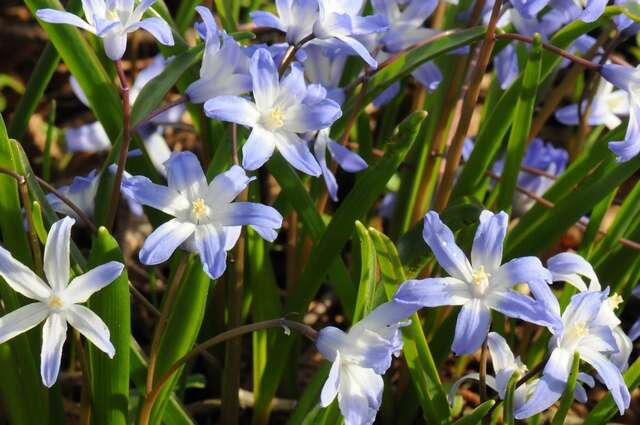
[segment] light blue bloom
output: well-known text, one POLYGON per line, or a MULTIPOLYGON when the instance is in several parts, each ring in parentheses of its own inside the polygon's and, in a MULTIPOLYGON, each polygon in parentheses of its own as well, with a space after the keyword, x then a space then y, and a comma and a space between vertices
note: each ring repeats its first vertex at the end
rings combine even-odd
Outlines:
MULTIPOLYGON (((520 378, 524 377, 528 370, 527 366, 522 362, 519 356, 515 357, 504 338, 500 335, 494 332, 490 332, 487 336, 487 344, 491 357, 495 376, 487 375, 486 380, 487 385, 498 393, 499 397, 504 400, 506 394, 507 386, 514 373, 517 373, 520 378)), ((535 379, 524 383, 517 387, 514 393, 514 409, 517 410, 525 404, 528 398, 532 395, 539 380, 535 379)), ((582 372, 578 374, 574 397, 580 402, 585 403, 588 399, 586 391, 583 384, 593 388, 595 381, 590 375, 582 372)), ((453 384, 449 392, 448 397, 451 404, 454 402, 454 397, 462 383, 468 380, 479 381, 479 373, 469 373, 461 378, 453 384)))
POLYGON ((404 49, 438 33, 439 31, 424 27, 425 22, 433 12, 438 5, 438 1, 434 0, 412 0, 407 2, 398 0, 373 0, 372 4, 376 12, 384 16, 388 20, 389 29, 381 34, 380 38, 380 42, 386 51, 391 52, 398 52, 404 49))
MULTIPOLYGON (((628 34, 633 34, 638 31, 639 25, 630 18, 623 14, 620 14, 613 17, 613 19, 617 26, 619 31, 623 31, 628 34)), ((640 11, 640 1, 636 0, 616 0, 613 2, 617 5, 623 6, 637 16, 640 11)))
POLYGON ((251 134, 243 147, 243 168, 250 170, 255 170, 264 164, 271 156, 276 148, 292 166, 305 173, 316 176, 321 175, 321 169, 305 142, 298 134, 329 128, 341 115, 340 105, 333 101, 319 96, 307 88, 301 68, 293 65, 290 71, 281 81, 274 61, 266 49, 258 49, 252 57, 250 71, 252 77, 254 102, 242 97, 232 96, 221 96, 208 100, 204 106, 207 116, 225 121, 232 122, 252 128, 251 134))
POLYGON ((345 425, 372 425, 381 403, 384 383, 381 376, 390 367, 393 356, 398 356, 403 348, 400 328, 411 323, 404 320, 416 310, 413 306, 392 302, 381 304, 367 316, 353 326, 347 333, 335 327, 326 327, 319 331, 316 343, 317 350, 327 359, 333 363, 328 377, 321 392, 321 407, 328 407, 337 396, 341 413, 344 417, 345 425))
MULTIPOLYGON (((588 125, 604 125, 610 130, 615 128, 622 123, 618 116, 625 116, 629 114, 629 106, 627 94, 622 90, 613 91, 613 85, 607 81, 603 79, 600 84, 591 104, 590 114, 587 121, 588 125)), ((577 126, 580 122, 580 118, 578 114, 578 104, 573 104, 560 108, 554 113, 557 120, 566 125, 577 126)), ((583 114, 586 109, 588 103, 585 101, 582 108, 583 114)))
MULTIPOLYGON (((640 337, 640 318, 635 321, 630 330, 628 335, 631 340, 634 341, 640 337)), ((636 297, 636 298, 640 298, 640 286, 636 286, 632 292, 632 295, 636 297)))
POLYGON ((548 408, 560 398, 566 386, 570 372, 574 354, 578 353, 581 359, 590 364, 597 372, 599 376, 611 393, 622 415, 630 402, 630 395, 619 368, 606 357, 618 350, 615 338, 610 327, 599 323, 598 319, 602 304, 607 302, 608 290, 578 293, 572 297, 571 301, 560 318, 560 309, 556 299, 554 306, 548 305, 561 322, 559 327, 550 328, 553 336, 549 344, 551 354, 533 394, 524 405, 516 410, 516 419, 527 418, 548 408))
POLYGON ((155 265, 167 261, 176 249, 182 246, 186 250, 199 253, 205 271, 212 279, 216 279, 222 275, 226 267, 226 252, 234 246, 240 234, 242 225, 250 225, 266 240, 273 241, 277 235, 276 230, 281 227, 282 217, 274 208, 262 204, 247 202, 232 202, 247 186, 251 180, 239 166, 233 166, 227 171, 215 177, 209 185, 195 154, 189 152, 174 153, 165 164, 169 186, 162 186, 154 183, 144 176, 134 176, 124 180, 123 186, 140 203, 162 211, 174 217, 159 227, 147 238, 139 255, 141 262, 147 265, 155 265))
POLYGON ((200 30, 202 32, 205 45, 202 63, 200 70, 200 78, 189 85, 185 92, 191 102, 196 103, 202 103, 214 97, 224 95, 239 95, 251 91, 251 78, 249 74, 249 60, 244 53, 241 46, 231 37, 218 29, 212 14, 208 8, 199 5, 196 9, 203 21, 200 30))
POLYGON ((305 75, 310 83, 322 85, 326 89, 327 97, 342 105, 345 99, 345 94, 343 89, 339 87, 344 69, 348 56, 342 49, 335 49, 333 48, 311 44, 302 49, 306 57, 303 63, 305 75))
POLYGON ((609 82, 626 92, 628 96, 629 114, 629 120, 624 140, 609 142, 609 149, 615 153, 618 162, 625 162, 630 160, 640 153, 640 125, 639 121, 640 117, 640 68, 634 68, 626 66, 611 64, 605 64, 602 68, 601 74, 609 82))
POLYGON ((551 279, 551 275, 536 257, 516 258, 502 265, 502 250, 508 224, 508 215, 503 212, 495 214, 485 210, 480 214, 480 223, 473 242, 470 263, 462 251, 456 244, 452 232, 440 219, 437 213, 430 211, 425 217, 423 237, 443 269, 448 273, 449 277, 428 278, 423 280, 411 280, 403 283, 394 296, 395 301, 410 304, 431 307, 450 305, 462 305, 458 316, 452 350, 458 355, 473 353, 480 348, 488 333, 491 321, 490 310, 496 310, 508 316, 544 325, 551 324, 540 305, 531 298, 512 289, 516 284, 527 283, 533 288, 544 288, 551 279))
POLYGON ((44 255, 44 267, 45 281, 24 265, 18 261, 5 249, 0 246, 0 275, 13 290, 28 298, 36 301, 12 311, 0 318, 0 344, 33 328, 43 321, 41 360, 40 368, 43 384, 48 387, 54 386, 58 376, 64 344, 67 333, 67 323, 76 329, 98 348, 111 358, 115 355, 115 349, 110 340, 109 330, 103 321, 92 311, 81 304, 86 302, 90 296, 115 280, 123 271, 124 265, 114 261, 100 265, 72 279, 70 272, 70 240, 71 228, 75 222, 73 218, 66 217, 53 224, 48 234, 44 255))
POLYGON ((41 9, 36 12, 36 16, 44 22, 68 24, 78 27, 98 36, 103 39, 105 51, 108 57, 113 60, 120 60, 125 53, 127 42, 127 34, 141 28, 149 33, 162 44, 172 46, 174 42, 171 28, 163 19, 156 17, 142 19, 144 14, 157 0, 143 0, 135 7, 135 0, 83 0, 82 4, 86 21, 71 13, 64 11, 52 9, 41 9))
POLYGON ((319 11, 318 0, 275 0, 278 16, 262 11, 253 11, 250 15, 256 25, 260 27, 274 28, 286 33, 286 39, 289 44, 294 45, 299 43, 306 37, 310 36, 313 30, 313 26, 318 18, 319 11))
POLYGON ((585 22, 590 23, 596 21, 603 13, 608 2, 608 0, 552 0, 552 7, 555 9, 562 10, 574 17, 574 19, 579 19, 585 22))
POLYGON ((326 184, 329 195, 334 202, 338 202, 338 187, 336 179, 329 167, 326 160, 326 152, 328 151, 331 156, 341 168, 350 173, 355 173, 363 170, 367 168, 367 164, 357 153, 353 152, 330 138, 329 129, 324 129, 319 131, 314 143, 314 155, 320 166, 322 171, 322 175, 326 184))

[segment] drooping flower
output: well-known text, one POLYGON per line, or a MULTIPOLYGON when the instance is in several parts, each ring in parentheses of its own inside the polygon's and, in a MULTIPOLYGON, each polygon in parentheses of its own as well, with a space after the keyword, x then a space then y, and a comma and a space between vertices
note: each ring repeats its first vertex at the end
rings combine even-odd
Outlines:
POLYGON ((287 42, 292 45, 298 44, 312 33, 314 24, 318 17, 319 9, 318 4, 318 0, 275 0, 278 16, 262 11, 253 11, 250 15, 255 24, 260 27, 275 28, 285 33, 287 42))
POLYGON ((473 242, 470 263, 462 251, 456 244, 452 232, 440 219, 436 212, 430 211, 425 217, 423 237, 443 269, 448 273, 449 277, 428 278, 423 280, 411 280, 403 283, 394 296, 394 300, 398 302, 429 307, 448 305, 461 305, 462 308, 458 316, 452 350, 458 355, 473 353, 480 348, 489 331, 491 320, 490 310, 495 310, 508 316, 539 324, 550 325, 550 320, 535 300, 512 289, 517 283, 527 283, 533 287, 545 287, 552 277, 536 257, 528 257, 516 258, 502 265, 503 241, 507 231, 508 217, 506 213, 502 212, 495 214, 485 210, 480 214, 480 223, 473 242))
MULTIPOLYGON (((614 91, 612 83, 602 80, 590 106, 590 113, 587 122, 590 125, 604 125, 611 130, 618 126, 622 122, 618 116, 625 116, 629 114, 629 106, 627 94, 621 90, 614 91)), ((575 126, 580 124, 580 120, 578 104, 572 104, 567 106, 560 108, 555 112, 555 116, 562 124, 575 126)), ((587 102, 585 101, 582 106, 582 112, 585 113, 587 106, 587 102)))
MULTIPOLYGON (((561 325, 549 329, 553 335, 549 343, 550 355, 541 377, 537 384, 533 394, 524 405, 516 410, 516 418, 521 419, 529 417, 548 408, 561 397, 567 384, 575 352, 579 354, 580 358, 590 364, 596 371, 600 380, 607 386, 621 414, 630 404, 630 395, 619 368, 606 357, 618 350, 615 338, 610 327, 599 323, 599 318, 603 303, 607 303, 608 290, 584 292, 574 295, 561 317, 561 325)), ((553 305, 548 305, 551 311, 560 319, 560 308, 556 299, 553 305)))
POLYGON ((321 406, 328 407, 337 396, 341 413, 344 417, 346 425, 369 425, 373 423, 381 403, 384 383, 381 376, 390 367, 393 356, 398 356, 402 348, 400 328, 409 324, 405 319, 417 309, 413 307, 391 301, 380 305, 367 316, 351 328, 347 333, 335 327, 326 327, 319 331, 316 343, 317 350, 327 359, 333 363, 328 377, 321 392, 321 406))
POLYGON ((340 106, 332 100, 323 98, 308 90, 301 68, 293 65, 290 71, 281 81, 276 66, 269 52, 264 49, 257 49, 251 60, 250 72, 252 77, 254 102, 244 98, 235 96, 221 96, 208 100, 204 106, 207 116, 225 121, 232 122, 252 128, 251 134, 243 147, 243 168, 250 170, 255 170, 264 164, 271 156, 276 148, 292 166, 305 173, 316 176, 321 175, 321 169, 304 140, 299 137, 299 133, 315 131, 330 127, 341 115, 340 106))
POLYGON ((87 301, 91 295, 114 281, 122 272, 124 265, 118 262, 106 263, 70 280, 70 232, 75 220, 67 217, 51 225, 44 253, 44 270, 46 282, 17 260, 4 248, 0 247, 0 275, 13 290, 28 298, 37 301, 19 308, 0 318, 0 344, 33 328, 44 320, 41 355, 41 374, 44 385, 50 387, 55 384, 59 372, 62 353, 67 331, 67 323, 75 328, 98 348, 112 358, 115 354, 115 350, 110 340, 109 330, 102 320, 92 311, 81 304, 87 301))
POLYGON ((640 111, 640 68, 635 68, 613 64, 605 64, 602 68, 601 73, 603 77, 614 85, 626 92, 628 96, 629 114, 629 120, 624 140, 609 142, 609 148, 616 156, 618 162, 625 162, 630 160, 640 153, 640 111))
POLYGON ((103 39, 105 51, 108 57, 113 60, 120 60, 125 53, 127 42, 127 34, 142 28, 151 34, 160 44, 172 46, 174 42, 171 29, 165 21, 158 17, 143 18, 144 13, 151 7, 156 0, 142 0, 136 7, 135 0, 86 0, 82 2, 86 21, 71 13, 64 11, 52 9, 41 9, 36 12, 36 16, 44 22, 59 24, 68 24, 78 27, 98 36, 103 39))
POLYGON ((251 225, 265 240, 272 241, 278 236, 276 230, 281 227, 282 217, 274 208, 261 204, 249 202, 232 202, 247 186, 252 179, 247 176, 242 168, 234 165, 227 171, 215 177, 209 184, 195 155, 190 152, 174 153, 165 164, 168 182, 168 186, 162 186, 154 183, 144 176, 135 176, 125 179, 123 183, 124 189, 140 203, 162 211, 174 217, 156 229, 145 241, 139 255, 141 262, 147 265, 155 265, 167 261, 177 248, 182 247, 188 251, 198 253, 206 273, 213 279, 220 277, 226 268, 226 254, 236 243, 243 225, 251 225))
MULTIPOLYGON (((520 378, 524 377, 528 371, 527 367, 522 361, 519 356, 515 357, 504 338, 500 335, 494 332, 490 332, 487 336, 487 344, 491 357, 494 372, 494 376, 486 375, 486 382, 488 386, 497 392, 499 397, 504 400, 506 396, 507 386, 514 373, 517 373, 520 378)), ((533 393, 538 382, 538 378, 528 382, 524 382, 515 389, 514 396, 514 409, 516 410, 525 404, 527 400, 533 393)), ((587 402, 587 394, 583 384, 593 387, 595 383, 594 379, 590 375, 581 372, 578 374, 574 397, 579 401, 583 403, 587 402)), ((465 375, 453 384, 449 392, 449 401, 453 404, 455 395, 462 384, 467 380, 479 381, 479 373, 476 372, 465 375)))
POLYGON ((212 14, 208 8, 199 5, 196 9, 202 19, 202 26, 201 30, 205 45, 202 63, 200 70, 200 78, 189 85, 185 92, 191 102, 196 103, 202 103, 217 96, 226 95, 239 95, 251 91, 251 78, 249 74, 249 60, 244 53, 241 46, 231 37, 218 29, 212 14))

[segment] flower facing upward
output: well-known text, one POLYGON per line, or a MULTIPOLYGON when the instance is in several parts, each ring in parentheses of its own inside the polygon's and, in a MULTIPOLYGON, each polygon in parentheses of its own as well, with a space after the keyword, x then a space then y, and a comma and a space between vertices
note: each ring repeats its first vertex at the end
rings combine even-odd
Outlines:
POLYGON ((251 180, 239 166, 233 166, 227 171, 215 177, 209 185, 195 154, 188 152, 173 153, 165 164, 169 186, 163 186, 153 183, 145 176, 133 176, 123 182, 124 189, 140 203, 162 211, 174 217, 159 227, 147 238, 139 255, 142 262, 147 265, 154 265, 166 261, 178 247, 182 246, 189 251, 198 253, 206 273, 213 279, 220 277, 226 268, 226 252, 234 246, 239 236, 242 225, 250 225, 266 240, 273 241, 277 235, 276 229, 281 227, 282 217, 274 208, 261 204, 249 202, 232 202, 247 186, 251 180))
POLYGON ((305 173, 316 176, 321 175, 321 169, 305 142, 297 134, 320 130, 331 126, 341 115, 340 106, 332 100, 317 96, 313 90, 309 90, 305 82, 302 70, 297 66, 291 67, 290 73, 280 80, 277 68, 268 50, 260 48, 254 53, 251 60, 250 71, 253 83, 253 94, 255 102, 236 96, 221 96, 208 100, 204 106, 207 116, 225 121, 232 122, 252 128, 251 134, 243 147, 243 168, 250 170, 255 170, 264 164, 271 156, 276 148, 292 166, 305 173))
POLYGON ((0 344, 34 327, 44 320, 41 356, 41 374, 44 385, 51 387, 57 380, 68 323, 111 358, 116 354, 110 339, 109 329, 93 311, 79 304, 86 302, 90 296, 115 280, 122 272, 124 265, 118 262, 106 263, 70 280, 70 232, 75 220, 67 217, 53 224, 48 235, 44 256, 44 272, 47 279, 47 283, 28 268, 13 258, 9 252, 0 246, 0 275, 12 289, 28 298, 37 301, 19 308, 0 318, 0 344))
POLYGON ((415 307, 390 301, 379 306, 366 317, 356 324, 346 333, 336 327, 326 327, 319 332, 316 342, 316 346, 322 355, 333 363, 328 377, 321 392, 321 406, 328 407, 337 396, 341 413, 344 417, 346 425, 368 425, 373 424, 382 399, 382 393, 384 384, 381 375, 390 367, 393 356, 398 356, 402 348, 400 328, 409 324, 405 319, 417 309, 415 307))
POLYGON ((470 262, 455 242, 453 234, 449 228, 443 224, 436 212, 429 212, 425 217, 423 237, 433 252, 440 265, 451 276, 408 281, 402 284, 394 296, 394 300, 404 303, 431 307, 447 305, 463 305, 457 320, 452 350, 458 355, 473 353, 480 348, 488 333, 491 321, 490 309, 498 311, 508 316, 540 324, 551 324, 539 304, 531 298, 514 291, 512 287, 519 283, 527 283, 534 288, 545 288, 551 276, 536 257, 525 257, 514 259, 502 265, 502 247, 508 224, 508 216, 503 212, 495 214, 485 210, 480 214, 480 223, 473 242, 470 262))
POLYGON ((37 17, 46 22, 68 24, 81 28, 103 38, 105 51, 108 57, 113 60, 120 60, 125 53, 127 41, 127 34, 141 28, 148 32, 162 44, 172 46, 174 42, 170 26, 163 19, 156 17, 142 19, 143 15, 157 0, 143 0, 135 7, 135 0, 83 0, 82 3, 86 21, 71 13, 64 11, 52 9, 41 9, 36 12, 37 17))

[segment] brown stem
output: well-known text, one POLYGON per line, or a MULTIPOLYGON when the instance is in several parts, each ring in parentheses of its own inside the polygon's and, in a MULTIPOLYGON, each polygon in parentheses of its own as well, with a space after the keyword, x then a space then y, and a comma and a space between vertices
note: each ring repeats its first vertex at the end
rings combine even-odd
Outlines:
POLYGON ((232 158, 234 165, 239 165, 238 148, 238 139, 237 124, 233 123, 232 122, 231 132, 232 150, 231 155, 232 153, 232 158))
POLYGON ((312 341, 315 341, 317 337, 317 332, 312 328, 301 323, 281 318, 279 319, 269 320, 247 325, 241 326, 222 333, 196 346, 188 353, 175 362, 168 370, 158 381, 154 388, 146 396, 140 414, 139 425, 148 425, 153 406, 164 385, 181 367, 200 354, 206 351, 213 346, 222 342, 256 331, 274 328, 284 328, 286 333, 292 330, 299 332, 312 341))
MULTIPOLYGON (((590 70, 599 71, 602 67, 602 65, 594 63, 590 61, 572 54, 558 47, 543 42, 542 47, 547 50, 559 55, 590 70)), ((505 33, 501 34, 496 34, 494 39, 501 40, 515 40, 531 44, 533 43, 533 37, 530 36, 512 33, 505 33)))
POLYGON ((498 20, 502 4, 502 0, 496 0, 493 7, 491 17, 488 25, 485 39, 480 49, 478 60, 472 76, 470 85, 464 100, 460 116, 460 121, 453 138, 448 152, 444 174, 440 185, 436 199, 435 206, 435 211, 442 211, 448 202, 457 170, 459 165, 464 143, 471 121, 476 104, 479 96, 482 79, 490 60, 492 51, 496 41, 495 34, 498 20))
POLYGON ((110 232, 113 227, 117 213, 120 196, 122 180, 127 160, 130 142, 130 120, 131 108, 129 96, 130 88, 120 59, 115 62, 116 69, 120 84, 120 92, 122 100, 123 120, 122 141, 120 148, 115 177, 106 224, 107 228, 110 232))
POLYGON ((158 351, 162 335, 166 326, 176 293, 181 281, 188 263, 188 254, 183 254, 168 288, 168 292, 162 308, 160 319, 155 329, 151 345, 146 381, 146 389, 147 393, 151 391, 153 387, 155 371, 158 355, 158 351))
POLYGON ((282 76, 289 66, 294 59, 298 51, 307 43, 314 39, 316 37, 312 34, 310 34, 304 38, 294 45, 289 47, 289 48, 285 54, 281 63, 278 69, 279 74, 282 76))

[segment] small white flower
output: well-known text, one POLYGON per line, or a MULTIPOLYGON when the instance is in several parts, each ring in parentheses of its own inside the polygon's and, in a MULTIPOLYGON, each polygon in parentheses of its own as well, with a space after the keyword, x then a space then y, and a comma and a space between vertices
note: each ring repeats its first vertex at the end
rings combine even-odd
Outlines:
POLYGON ((109 330, 102 320, 88 308, 79 304, 86 302, 91 295, 115 280, 122 272, 124 265, 118 262, 108 262, 70 280, 70 232, 75 220, 69 217, 65 218, 53 224, 48 235, 44 256, 44 272, 47 279, 47 284, 32 271, 14 258, 8 251, 0 246, 0 275, 12 289, 28 298, 36 301, 15 310, 0 318, 0 344, 33 328, 44 321, 41 355, 41 374, 44 385, 51 387, 57 380, 68 323, 111 358, 115 355, 115 350, 110 340, 109 330))

